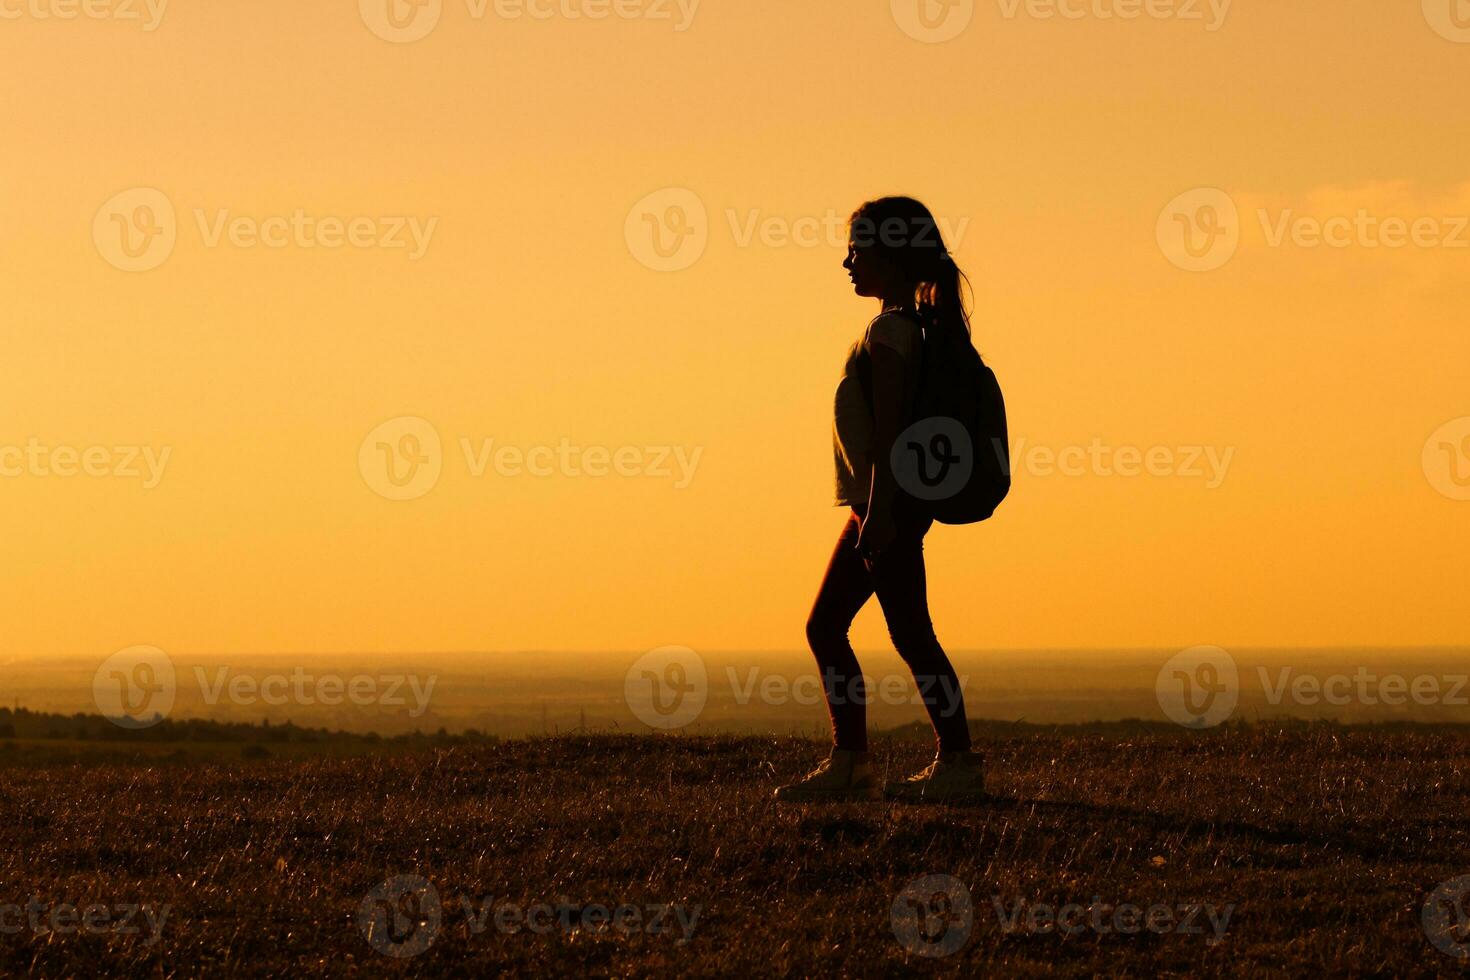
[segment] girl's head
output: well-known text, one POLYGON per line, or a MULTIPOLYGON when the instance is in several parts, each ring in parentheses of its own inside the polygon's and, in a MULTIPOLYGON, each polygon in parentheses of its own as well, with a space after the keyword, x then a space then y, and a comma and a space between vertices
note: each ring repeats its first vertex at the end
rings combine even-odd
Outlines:
POLYGON ((885 197, 863 204, 849 220, 849 251, 844 263, 858 295, 878 298, 886 303, 914 308, 927 325, 952 326, 968 331, 968 317, 961 289, 965 278, 950 255, 934 216, 921 202, 907 197, 885 197))

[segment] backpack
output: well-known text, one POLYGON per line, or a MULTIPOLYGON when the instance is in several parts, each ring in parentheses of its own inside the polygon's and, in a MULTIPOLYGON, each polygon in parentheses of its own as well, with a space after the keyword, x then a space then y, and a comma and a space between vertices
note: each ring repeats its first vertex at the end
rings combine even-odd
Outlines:
MULTIPOLYGON (((1011 482, 1008 429, 1004 399, 994 372, 982 361, 967 332, 930 323, 921 325, 923 339, 918 387, 911 421, 896 438, 889 461, 906 507, 946 524, 971 524, 987 520, 1009 493, 1011 482)), ((864 364, 863 386, 871 408, 871 364, 864 364)))

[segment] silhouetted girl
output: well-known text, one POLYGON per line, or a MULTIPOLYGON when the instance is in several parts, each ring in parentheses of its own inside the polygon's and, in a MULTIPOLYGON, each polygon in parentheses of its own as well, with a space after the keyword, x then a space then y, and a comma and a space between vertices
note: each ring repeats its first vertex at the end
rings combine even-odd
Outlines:
POLYGON ((891 795, 944 801, 983 793, 983 760, 973 752, 958 677, 934 633, 928 609, 922 542, 932 522, 897 486, 889 460, 894 441, 911 420, 921 373, 925 330, 969 330, 961 289, 962 275, 947 250, 931 212, 917 200, 892 196, 864 204, 849 220, 849 251, 844 263, 858 295, 878 299, 882 310, 851 349, 835 397, 836 504, 851 508, 807 622, 807 638, 821 672, 834 734, 832 755, 804 779, 777 790, 776 799, 795 802, 878 798, 883 792, 870 766, 866 725, 866 693, 861 670, 847 636, 851 622, 870 597, 876 593, 896 649, 912 671, 938 738, 938 756, 926 770, 888 788, 891 795))

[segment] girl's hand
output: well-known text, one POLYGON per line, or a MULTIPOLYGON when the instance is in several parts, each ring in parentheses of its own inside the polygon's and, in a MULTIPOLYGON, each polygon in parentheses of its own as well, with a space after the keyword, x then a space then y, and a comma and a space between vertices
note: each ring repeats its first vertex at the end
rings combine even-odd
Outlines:
POLYGON ((892 516, 887 512, 887 508, 871 508, 867 516, 862 522, 858 543, 858 550, 870 564, 878 559, 893 543, 896 537, 896 528, 892 516))

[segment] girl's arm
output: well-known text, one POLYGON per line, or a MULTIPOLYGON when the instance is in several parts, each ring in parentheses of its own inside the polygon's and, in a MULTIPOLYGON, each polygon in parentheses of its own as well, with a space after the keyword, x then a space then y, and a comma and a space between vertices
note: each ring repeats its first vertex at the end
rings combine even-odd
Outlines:
POLYGON ((886 344, 874 343, 870 348, 874 421, 874 436, 872 448, 872 472, 868 508, 859 539, 859 547, 868 558, 876 557, 891 544, 895 536, 894 507, 897 491, 890 459, 893 446, 899 433, 905 384, 905 359, 899 352, 886 344))

